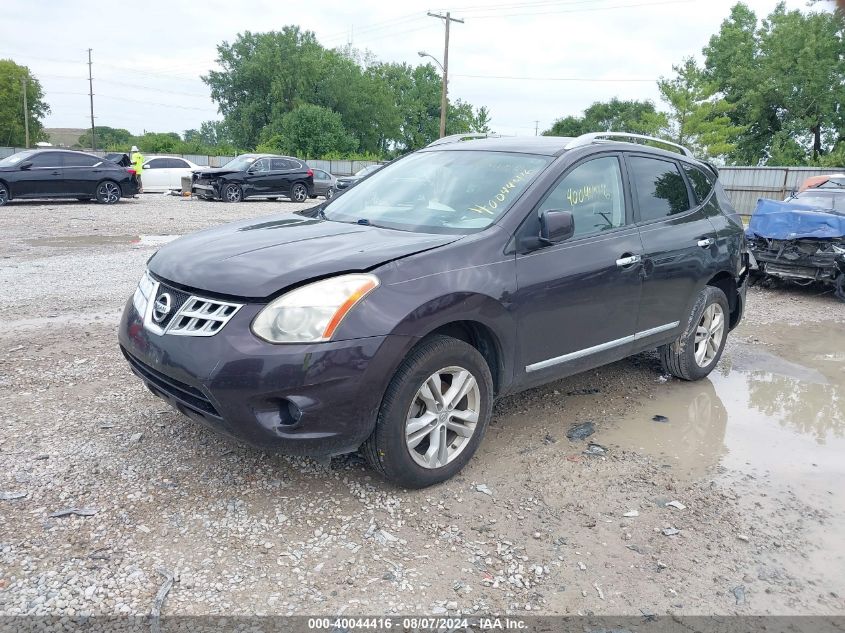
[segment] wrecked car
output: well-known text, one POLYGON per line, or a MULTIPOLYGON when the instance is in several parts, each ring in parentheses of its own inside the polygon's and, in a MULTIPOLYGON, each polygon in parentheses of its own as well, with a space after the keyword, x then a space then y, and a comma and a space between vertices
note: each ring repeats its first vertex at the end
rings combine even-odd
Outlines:
POLYGON ((704 378, 717 366, 729 333, 741 320, 745 299, 747 259, 743 229, 713 167, 695 159, 688 149, 654 138, 602 132, 578 137, 475 138, 447 137, 390 163, 338 196, 313 208, 212 228, 168 243, 149 260, 137 289, 126 305, 119 331, 120 348, 129 366, 154 394, 194 420, 263 448, 314 456, 330 456, 360 450, 377 473, 403 486, 417 488, 445 481, 463 468, 480 444, 492 416, 494 399, 656 348, 666 372, 688 381, 704 378), (666 143, 674 152, 629 142, 666 143))
POLYGON ((796 194, 782 202, 766 199, 759 200, 746 232, 749 250, 753 258, 752 270, 757 278, 775 278, 806 286, 818 282, 833 286, 836 297, 845 302, 845 188, 832 181, 796 194))

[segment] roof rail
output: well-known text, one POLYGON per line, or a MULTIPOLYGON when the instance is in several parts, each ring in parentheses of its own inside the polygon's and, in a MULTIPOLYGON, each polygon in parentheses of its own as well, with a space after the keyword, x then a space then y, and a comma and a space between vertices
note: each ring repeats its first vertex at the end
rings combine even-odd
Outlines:
POLYGON ((463 133, 461 134, 456 134, 445 136, 434 141, 425 147, 430 147, 464 141, 482 138, 492 138, 500 136, 494 133, 463 133))
POLYGON ((603 139, 612 139, 616 138, 623 139, 633 139, 642 140, 665 145, 680 150, 683 155, 694 158, 692 151, 686 147, 676 143, 662 139, 645 135, 621 132, 595 132, 581 135, 569 142, 566 146, 566 150, 589 145, 596 141, 603 139))

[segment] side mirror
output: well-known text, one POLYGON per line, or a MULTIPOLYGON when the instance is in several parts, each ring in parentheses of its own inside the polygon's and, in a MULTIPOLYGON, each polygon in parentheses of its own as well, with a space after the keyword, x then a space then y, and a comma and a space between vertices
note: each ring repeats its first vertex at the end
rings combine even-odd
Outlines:
POLYGON ((32 167, 33 163, 31 162, 24 162, 20 164, 19 168, 22 170, 28 170, 32 167))
POLYGON ((571 238, 575 233, 574 218, 571 212, 556 210, 547 210, 542 212, 540 219, 540 241, 547 245, 559 243, 571 238))

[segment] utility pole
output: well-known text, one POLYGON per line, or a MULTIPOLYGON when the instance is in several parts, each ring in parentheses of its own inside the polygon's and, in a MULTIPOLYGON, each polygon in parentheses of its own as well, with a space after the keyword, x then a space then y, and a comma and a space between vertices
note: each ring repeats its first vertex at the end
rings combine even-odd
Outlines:
POLYGON ((539 121, 537 120, 535 120, 535 136, 538 136, 538 131, 539 121))
POLYGON ((452 18, 449 11, 445 15, 429 12, 428 11, 427 16, 439 18, 445 21, 445 41, 443 65, 443 73, 441 102, 440 125, 440 139, 446 135, 446 122, 448 102, 447 96, 448 72, 449 39, 450 33, 450 22, 455 22, 464 23, 464 20, 460 19, 452 18))
POLYGON ((27 76, 22 77, 23 101, 24 122, 25 130, 25 148, 28 149, 30 144, 28 116, 27 89, 27 76))
POLYGON ((92 60, 91 56, 92 50, 90 47, 88 51, 89 79, 89 89, 90 111, 92 138, 92 151, 96 151, 96 145, 95 122, 94 115, 93 92, 92 67, 92 60))

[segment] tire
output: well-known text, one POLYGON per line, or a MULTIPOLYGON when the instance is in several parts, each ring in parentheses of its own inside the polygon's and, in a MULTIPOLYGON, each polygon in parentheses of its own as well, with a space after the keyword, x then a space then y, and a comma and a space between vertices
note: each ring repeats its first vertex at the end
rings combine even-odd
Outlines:
POLYGON ((658 349, 664 371, 676 377, 689 381, 698 380, 705 377, 715 368, 721 357, 727 338, 730 314, 727 298, 721 289, 708 285, 700 293, 693 307, 684 333, 675 341, 658 349), (721 325, 716 325, 719 316, 721 325))
POLYGON ((309 195, 307 187, 302 183, 296 183, 291 187, 290 197, 291 201, 299 203, 305 202, 307 200, 309 195))
POLYGON ((9 191, 6 185, 0 182, 0 206, 5 205, 10 199, 9 191))
POLYGON ((325 199, 327 200, 331 200, 333 198, 334 194, 334 190, 335 189, 332 188, 328 189, 325 195, 325 199))
POLYGON ((240 203, 243 199, 243 192, 240 186, 233 183, 231 183, 224 186, 221 192, 221 198, 224 202, 231 203, 240 203))
POLYGON ((840 272, 835 282, 835 297, 841 301, 845 303, 845 273, 840 272))
POLYGON ((121 190, 118 184, 110 180, 104 180, 97 185, 95 196, 98 203, 109 205, 117 203, 121 197, 121 190))
POLYGON ((437 335, 424 340, 415 347, 399 366, 384 395, 374 431, 361 448, 362 453, 376 472, 393 483, 408 488, 422 488, 445 481, 460 471, 471 458, 481 442, 492 414, 493 396, 492 376, 486 361, 474 347, 457 339, 437 335), (443 400, 434 395, 448 396, 452 384, 460 378, 465 394, 451 403, 440 404, 443 400), (409 424, 417 428, 407 436, 409 424))

